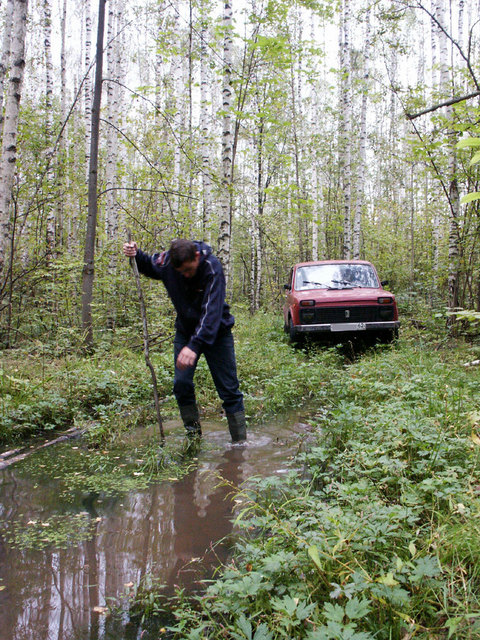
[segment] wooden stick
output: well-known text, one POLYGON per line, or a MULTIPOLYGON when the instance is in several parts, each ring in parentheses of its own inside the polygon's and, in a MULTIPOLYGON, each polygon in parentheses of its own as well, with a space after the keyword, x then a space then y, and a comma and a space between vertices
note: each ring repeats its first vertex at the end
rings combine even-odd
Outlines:
MULTIPOLYGON (((149 351, 149 338, 147 316, 138 268, 135 258, 130 257, 130 262, 135 278, 143 325, 143 339, 145 362, 151 373, 153 388, 154 401, 161 442, 163 444, 165 438, 162 419, 160 409, 157 380, 155 370, 150 360, 149 351)), ((128 241, 131 242, 131 233, 128 229, 128 241)))

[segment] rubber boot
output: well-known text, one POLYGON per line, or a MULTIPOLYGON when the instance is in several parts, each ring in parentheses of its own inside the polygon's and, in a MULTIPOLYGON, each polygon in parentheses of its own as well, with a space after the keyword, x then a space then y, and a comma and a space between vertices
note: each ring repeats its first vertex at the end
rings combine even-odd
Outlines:
POLYGON ((245 411, 240 411, 233 414, 227 414, 227 418, 230 434, 232 438, 232 443, 242 443, 246 441, 247 437, 245 411))
POLYGON ((180 414, 186 430, 188 437, 194 437, 202 435, 201 425, 199 419, 199 413, 196 404, 188 405, 179 406, 180 414))

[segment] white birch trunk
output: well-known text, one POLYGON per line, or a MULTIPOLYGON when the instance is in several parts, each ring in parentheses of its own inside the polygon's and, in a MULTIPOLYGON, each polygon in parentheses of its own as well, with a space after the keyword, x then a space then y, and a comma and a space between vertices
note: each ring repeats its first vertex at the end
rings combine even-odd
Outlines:
POLYGON ((319 250, 319 221, 320 223, 319 208, 320 201, 319 192, 319 180, 318 169, 315 165, 315 177, 314 198, 312 226, 312 260, 318 260, 319 250))
MULTIPOLYGON (((155 88, 155 102, 154 125, 155 130, 159 130, 161 123, 161 114, 163 95, 162 87, 163 83, 162 74, 163 56, 159 46, 157 45, 155 53, 154 64, 155 88)), ((160 42, 166 29, 167 20, 166 19, 166 10, 164 0, 159 0, 156 14, 157 18, 157 40, 160 42)))
POLYGON ((363 56, 364 63, 363 80, 364 84, 362 92, 360 123, 359 158, 359 162, 357 180, 357 194, 353 225, 353 236, 352 251, 354 260, 360 258, 361 229, 362 211, 364 204, 364 194, 366 190, 365 178, 366 172, 366 149, 367 127, 367 114, 369 75, 370 41, 370 11, 368 10, 365 17, 365 40, 363 56))
MULTIPOLYGON (((458 30, 457 41, 460 49, 464 52, 464 34, 465 4, 464 0, 458 0, 458 30)), ((453 57, 452 65, 454 66, 458 65, 462 63, 460 53, 455 47, 453 50, 454 59, 453 57)), ((458 80, 459 85, 465 90, 466 86, 465 80, 463 83, 460 76, 458 80)))
POLYGON ((224 34, 223 84, 222 89, 223 124, 222 137, 222 179, 220 203, 221 214, 220 221, 219 245, 218 256, 222 263, 228 288, 230 277, 231 230, 232 218, 232 176, 233 154, 233 138, 231 108, 232 104, 232 87, 231 83, 232 63, 232 6, 230 0, 226 0, 224 4, 223 22, 224 34))
POLYGON ((25 63, 25 42, 28 4, 28 0, 16 0, 14 8, 11 55, 11 63, 5 107, 5 114, 0 163, 0 279, 7 263, 6 255, 10 240, 10 208, 17 156, 17 141, 19 110, 23 83, 25 63))
MULTIPOLYGON (((180 48, 182 47, 181 39, 179 1, 175 0, 172 5, 174 10, 173 16, 174 24, 175 43, 179 51, 173 54, 172 61, 173 95, 174 110, 173 119, 173 127, 175 134, 173 162, 173 179, 174 189, 180 194, 181 190, 181 151, 182 127, 182 100, 184 85, 182 74, 182 60, 180 48)), ((174 204, 174 215, 177 221, 180 211, 180 195, 178 195, 173 198, 174 204)))
POLYGON ((44 44, 45 66, 45 123, 47 155, 48 168, 45 177, 47 196, 45 200, 46 214, 46 259, 47 265, 55 258, 56 252, 56 224, 55 207, 52 203, 50 195, 53 189, 54 183, 54 176, 52 156, 53 134, 53 68, 51 46, 52 25, 50 0, 43 0, 44 44))
MULTIPOLYGON (((435 22, 432 19, 431 24, 430 36, 431 44, 431 59, 432 63, 431 72, 431 85, 432 95, 435 101, 438 86, 438 71, 437 67, 438 63, 437 44, 438 36, 438 28, 435 22)), ((434 15, 436 10, 435 5, 435 0, 431 0, 430 12, 434 15)))
POLYGON ((208 66, 208 52, 207 48, 208 28, 208 11, 202 3, 201 10, 201 37, 200 60, 200 129, 202 133, 201 142, 202 170, 202 224, 203 236, 208 243, 211 238, 212 200, 212 178, 211 174, 212 166, 211 144, 210 135, 208 100, 208 89, 210 82, 208 66))
MULTIPOLYGON (((127 73, 127 44, 125 24, 126 20, 125 14, 126 8, 126 0, 117 0, 117 34, 116 38, 117 44, 115 50, 115 61, 116 77, 121 84, 125 84, 127 73)), ((116 175, 116 183, 117 187, 116 198, 116 204, 114 210, 114 219, 112 231, 114 239, 118 239, 118 230, 122 224, 122 209, 120 205, 126 178, 124 174, 118 175, 118 169, 116 175)), ((119 129, 123 129, 125 123, 123 117, 125 100, 125 92, 122 86, 116 84, 115 115, 115 120, 119 129)), ((117 133, 116 140, 116 148, 117 166, 126 166, 126 153, 125 146, 118 143, 119 137, 117 133)))
POLYGON ((90 68, 91 64, 92 26, 91 15, 91 4, 90 0, 84 0, 85 22, 85 40, 84 63, 85 74, 84 91, 84 110, 85 132, 85 178, 88 183, 90 155, 91 125, 92 95, 91 72, 90 68))
POLYGON ((5 81, 10 58, 13 23, 14 0, 7 0, 5 11, 5 20, 2 41, 2 46, 0 62, 0 138, 1 140, 4 117, 3 109, 4 103, 5 81))
MULTIPOLYGON (((431 82, 432 102, 436 102, 439 83, 438 76, 438 27, 432 19, 430 33, 432 66, 431 75, 431 82)), ((440 241, 441 221, 439 208, 435 207, 433 218, 433 239, 434 243, 433 252, 433 278, 435 283, 437 283, 440 266, 440 241)), ((436 11, 435 0, 431 0, 430 12, 434 15, 436 11)))
MULTIPOLYGON (((249 304, 251 314, 253 315, 257 309, 256 289, 257 250, 258 252, 258 235, 257 233, 258 229, 254 214, 252 217, 250 229, 250 269, 249 304)), ((254 211, 256 207, 252 206, 251 210, 254 211)))
POLYGON ((351 256, 352 244, 351 211, 351 119, 352 115, 351 76, 350 31, 350 0, 343 0, 343 7, 341 37, 341 57, 340 64, 342 77, 341 82, 341 114, 340 118, 341 128, 340 134, 342 138, 339 142, 341 156, 340 165, 342 172, 342 183, 344 215, 343 236, 343 258, 348 260, 351 256))
MULTIPOLYGON (((107 103, 107 116, 108 124, 106 132, 106 139, 105 200, 106 204, 105 221, 105 230, 107 242, 114 240, 116 195, 115 191, 116 181, 117 146, 117 122, 118 110, 117 99, 118 93, 116 83, 106 81, 107 103)), ((115 12, 116 6, 115 0, 110 0, 108 4, 107 37, 106 53, 107 61, 107 78, 114 81, 117 76, 116 70, 115 37, 116 16, 115 12)))
MULTIPOLYGON (((57 230, 57 243, 63 245, 64 219, 64 197, 58 197, 62 190, 66 193, 64 181, 66 176, 65 168, 66 158, 66 143, 65 145, 66 134, 65 129, 58 143, 57 170, 57 189, 56 208, 57 230)), ((66 30, 67 8, 67 0, 63 0, 61 18, 61 29, 60 74, 60 111, 62 124, 65 123, 67 116, 67 84, 66 67, 67 63, 66 48, 66 30)))

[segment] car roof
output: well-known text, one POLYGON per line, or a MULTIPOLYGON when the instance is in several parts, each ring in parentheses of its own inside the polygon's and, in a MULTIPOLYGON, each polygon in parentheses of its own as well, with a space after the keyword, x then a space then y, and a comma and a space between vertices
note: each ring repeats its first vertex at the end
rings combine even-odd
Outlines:
POLYGON ((343 260, 330 260, 314 261, 300 262, 293 265, 295 267, 312 266, 316 265, 333 264, 360 264, 369 265, 373 266, 371 262, 364 260, 353 259, 349 260, 341 259, 343 260))

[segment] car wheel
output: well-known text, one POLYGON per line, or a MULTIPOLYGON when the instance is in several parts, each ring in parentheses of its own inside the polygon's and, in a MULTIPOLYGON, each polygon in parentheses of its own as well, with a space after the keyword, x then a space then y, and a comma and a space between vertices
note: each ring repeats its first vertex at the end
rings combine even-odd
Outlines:
POLYGON ((394 339, 398 338, 398 329, 394 329, 390 330, 387 330, 379 332, 377 339, 380 343, 388 344, 393 343, 394 339))
POLYGON ((293 323, 291 316, 289 316, 288 321, 288 330, 289 338, 292 343, 298 344, 301 342, 302 336, 298 333, 297 332, 293 323))

